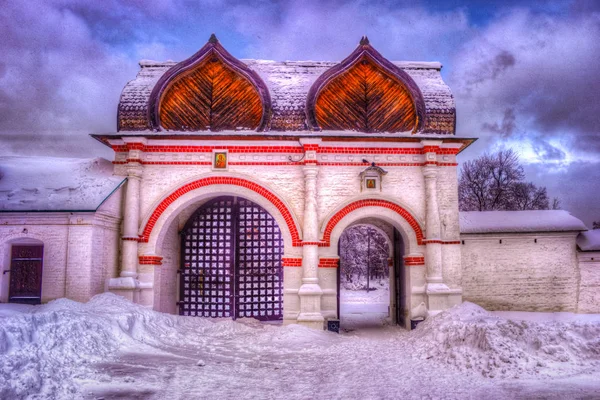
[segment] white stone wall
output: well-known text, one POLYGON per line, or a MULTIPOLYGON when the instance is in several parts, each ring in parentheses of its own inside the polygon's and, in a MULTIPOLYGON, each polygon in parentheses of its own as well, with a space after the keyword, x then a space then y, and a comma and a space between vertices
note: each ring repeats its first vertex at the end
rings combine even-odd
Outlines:
POLYGON ((461 245, 462 259, 462 278, 463 300, 473 302, 489 310, 544 311, 577 311, 577 298, 580 275, 575 242, 577 233, 566 233, 508 234, 462 234, 461 239, 465 244, 461 245))
POLYGON ((596 252, 578 252, 578 258, 580 270, 580 282, 578 303, 578 307, 577 311, 580 313, 600 313, 600 251, 596 252))

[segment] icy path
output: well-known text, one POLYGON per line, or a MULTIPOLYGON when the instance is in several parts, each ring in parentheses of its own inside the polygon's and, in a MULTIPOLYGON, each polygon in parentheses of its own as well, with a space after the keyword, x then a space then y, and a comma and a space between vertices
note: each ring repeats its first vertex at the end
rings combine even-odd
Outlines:
POLYGON ((524 398, 531 399, 600 398, 600 322, 514 322, 499 318, 469 303, 427 321, 411 333, 395 327, 384 327, 371 334, 357 331, 342 335, 310 330, 296 325, 284 326, 261 324, 254 321, 213 321, 160 314, 132 304, 110 294, 103 294, 84 304, 61 300, 37 307, 18 307, 0 304, 0 398, 69 398, 212 399, 413 399, 491 399, 524 398))

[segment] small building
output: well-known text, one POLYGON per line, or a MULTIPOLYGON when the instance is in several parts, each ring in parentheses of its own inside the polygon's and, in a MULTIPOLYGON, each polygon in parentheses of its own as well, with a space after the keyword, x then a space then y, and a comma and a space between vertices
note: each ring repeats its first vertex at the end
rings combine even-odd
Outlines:
POLYGON ((109 173, 103 160, 46 162, 59 176, 73 174, 74 183, 64 184, 57 178, 35 184, 30 179, 43 179, 44 161, 11 178, 12 168, 0 182, 0 254, 4 272, 0 279, 0 301, 46 301, 63 296, 82 301, 107 289, 159 311, 192 316, 271 319, 321 328, 326 320, 339 317, 339 238, 348 227, 369 223, 387 233, 390 245, 390 318, 409 328, 412 310, 424 304, 429 316, 469 299, 491 309, 599 312, 598 265, 587 261, 587 251, 576 246, 578 234, 588 228, 566 212, 504 213, 502 217, 517 222, 527 214, 526 229, 494 230, 484 226, 485 213, 464 213, 459 219, 456 157, 476 139, 455 136, 456 111, 453 95, 441 78, 439 62, 391 62, 376 51, 365 37, 348 57, 340 62, 238 60, 228 53, 214 36, 195 54, 181 63, 142 61, 138 75, 124 87, 119 104, 117 132, 91 135, 115 152, 109 173), (556 219, 562 221, 559 228, 543 224, 556 219))

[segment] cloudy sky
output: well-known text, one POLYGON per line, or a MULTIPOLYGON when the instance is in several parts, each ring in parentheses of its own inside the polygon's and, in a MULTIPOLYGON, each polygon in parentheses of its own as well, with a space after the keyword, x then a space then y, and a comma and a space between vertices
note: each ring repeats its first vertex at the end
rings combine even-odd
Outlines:
POLYGON ((113 132, 116 128, 116 108, 123 85, 135 77, 140 59, 183 60, 200 48, 214 31, 222 43, 235 57, 283 60, 340 60, 352 51, 364 33, 382 54, 392 60, 440 61, 444 65, 443 76, 455 94, 458 113, 457 136, 481 138, 459 157, 463 161, 500 148, 513 148, 520 153, 529 180, 547 187, 551 197, 559 197, 563 207, 590 224, 600 216, 600 1, 441 0, 437 1, 239 1, 217 0, 197 1, 175 0, 0 0, 0 153, 89 157, 98 155, 110 158, 111 152, 88 137, 89 133, 113 132))

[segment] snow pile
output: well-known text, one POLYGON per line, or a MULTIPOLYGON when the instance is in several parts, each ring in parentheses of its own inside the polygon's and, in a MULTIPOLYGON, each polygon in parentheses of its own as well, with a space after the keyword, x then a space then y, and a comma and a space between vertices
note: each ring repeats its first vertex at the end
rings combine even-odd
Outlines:
POLYGON ((597 229, 583 232, 578 235, 577 242, 578 247, 583 251, 600 251, 600 229, 597 229))
POLYGON ((487 377, 516 378, 539 375, 546 376, 557 376, 574 373, 586 368, 598 368, 600 364, 600 322, 547 322, 543 323, 507 320, 493 315, 475 304, 466 302, 419 324, 409 341, 416 347, 415 353, 419 358, 432 360, 447 364, 461 371, 473 371, 487 377))
MULTIPOLYGON (((497 317, 475 305, 467 303, 425 321, 413 333, 393 326, 346 335, 314 330, 297 325, 278 326, 251 320, 214 320, 163 314, 132 303, 109 292, 95 297, 85 304, 63 299, 40 306, 19 306, 0 304, 0 399, 42 398, 55 399, 91 398, 282 398, 295 399, 318 398, 514 398, 520 391, 520 380, 505 380, 499 385, 489 377, 543 379, 547 377, 580 375, 588 394, 600 389, 597 376, 600 364, 600 322, 538 323, 524 321, 514 322, 497 317), (514 391, 504 391, 505 385, 513 385, 514 391)), ((560 386, 565 398, 579 389, 570 381, 560 386)), ((552 380, 554 391, 561 377, 552 380)))
POLYGON ((583 222, 566 211, 560 210, 529 210, 527 211, 487 211, 459 212, 460 231, 464 234, 475 233, 521 232, 542 232, 565 231, 584 231, 588 229, 583 222))
POLYGON ((85 159, 42 157, 5 156, 0 158, 0 210, 23 211, 46 210, 52 211, 67 210, 95 210, 119 185, 123 181, 123 177, 112 176, 113 166, 111 162, 102 158, 85 159))
POLYGON ((72 398, 78 386, 73 379, 89 371, 86 365, 108 359, 118 351, 131 347, 146 346, 148 352, 157 352, 152 346, 172 346, 182 344, 197 345, 203 343, 207 336, 214 338, 237 335, 252 328, 228 320, 216 323, 203 319, 181 318, 171 315, 158 313, 138 305, 133 304, 121 297, 108 293, 93 297, 89 302, 84 304, 65 299, 60 299, 38 307, 23 307, 20 314, 15 307, 4 317, 0 313, 0 399, 25 397, 29 395, 40 394, 44 397, 72 398))

